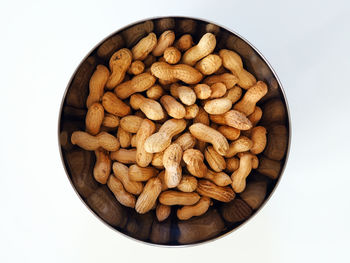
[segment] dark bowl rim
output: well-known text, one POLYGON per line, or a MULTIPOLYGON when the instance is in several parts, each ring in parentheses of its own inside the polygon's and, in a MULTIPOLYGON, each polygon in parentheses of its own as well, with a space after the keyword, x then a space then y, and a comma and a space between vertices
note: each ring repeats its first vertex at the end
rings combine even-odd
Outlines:
POLYGON ((67 86, 63 94, 58 117, 58 146, 62 163, 70 184, 81 201, 100 221, 119 234, 132 240, 151 246, 169 248, 182 248, 196 246, 206 244, 222 238, 226 237, 239 229, 253 219, 262 209, 268 202, 277 189, 286 168, 290 152, 292 133, 290 111, 289 106, 283 86, 275 71, 271 65, 263 55, 255 46, 242 36, 236 32, 222 25, 207 19, 191 16, 186 16, 168 15, 166 16, 157 16, 145 18, 131 23, 114 31, 96 44, 81 61, 76 68, 68 82, 67 86), (284 163, 274 187, 268 197, 263 202, 259 208, 247 219, 238 226, 220 235, 210 239, 194 243, 177 245, 159 244, 141 240, 120 231, 106 222, 89 207, 78 192, 71 179, 64 160, 62 148, 60 142, 60 136, 62 112, 68 90, 77 71, 85 60, 91 55, 93 51, 109 38, 114 35, 117 34, 126 29, 137 24, 151 20, 162 19, 162 18, 191 19, 206 23, 210 23, 216 25, 225 30, 235 35, 245 42, 257 53, 270 69, 278 83, 281 93, 283 97, 288 119, 288 143, 284 163))

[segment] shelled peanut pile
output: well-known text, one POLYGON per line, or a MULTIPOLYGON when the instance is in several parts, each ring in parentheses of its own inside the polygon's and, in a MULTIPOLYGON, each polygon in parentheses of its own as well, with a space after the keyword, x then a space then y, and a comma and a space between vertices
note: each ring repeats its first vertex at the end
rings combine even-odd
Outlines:
POLYGON ((216 46, 216 36, 206 32, 195 46, 189 33, 177 38, 172 30, 166 30, 158 37, 152 32, 135 44, 131 49, 121 48, 111 55, 108 67, 102 64, 97 66, 90 80, 88 97, 86 103, 88 109, 85 120, 86 130, 72 132, 71 143, 89 151, 95 151, 96 159, 93 175, 97 182, 107 185, 121 204, 133 208, 139 213, 143 214, 155 208, 158 220, 163 222, 170 214, 172 206, 177 206, 177 215, 180 221, 204 214, 212 203, 213 199, 222 202, 231 202, 235 197, 235 193, 242 193, 246 187, 246 179, 254 168, 258 167, 259 161, 256 155, 264 150, 267 140, 265 127, 257 125, 262 115, 262 109, 255 104, 268 92, 267 85, 245 70, 240 56, 232 50, 223 49, 214 51, 216 46))

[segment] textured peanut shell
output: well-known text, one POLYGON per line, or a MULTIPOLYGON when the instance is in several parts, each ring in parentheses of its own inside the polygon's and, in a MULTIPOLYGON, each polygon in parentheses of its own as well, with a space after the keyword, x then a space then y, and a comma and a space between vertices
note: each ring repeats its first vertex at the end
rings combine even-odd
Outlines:
POLYGON ((176 119, 183 119, 186 113, 185 107, 174 98, 173 97, 168 95, 165 95, 161 97, 160 101, 164 109, 167 111, 168 115, 176 119))
POLYGON ((181 220, 187 220, 193 217, 194 216, 198 216, 202 215, 207 211, 209 207, 211 202, 210 198, 203 196, 196 204, 189 206, 184 206, 181 208, 177 210, 177 217, 181 220))
POLYGON ((226 98, 216 98, 218 99, 213 99, 206 101, 204 105, 204 109, 207 113, 215 115, 227 113, 232 107, 232 101, 226 98))
POLYGON ((237 129, 226 125, 223 125, 218 127, 218 131, 224 135, 228 140, 235 140, 239 138, 240 134, 240 130, 237 129))
POLYGON ((135 181, 147 181, 151 178, 154 177, 158 174, 158 170, 152 167, 141 167, 135 164, 134 164, 129 167, 128 173, 130 180, 135 181))
POLYGON ((110 154, 110 158, 113 160, 117 161, 124 164, 132 164, 136 163, 136 149, 119 149, 119 150, 111 152, 110 154))
POLYGON ((85 120, 85 124, 87 132, 91 134, 91 135, 95 135, 99 133, 101 125, 103 121, 104 117, 104 110, 103 106, 99 103, 93 103, 88 109, 85 120))
POLYGON ((144 119, 141 123, 140 127, 136 135, 136 140, 137 144, 136 146, 137 150, 136 155, 136 161, 139 166, 144 167, 148 166, 151 162, 154 154, 146 152, 144 146, 146 139, 150 136, 155 132, 156 128, 155 124, 151 121, 147 119, 144 119))
POLYGON ((162 87, 160 85, 156 84, 157 85, 154 85, 146 91, 147 97, 150 99, 158 100, 164 93, 164 91, 162 87))
POLYGON ((134 61, 133 61, 130 66, 127 72, 130 74, 134 75, 138 75, 142 73, 144 71, 145 67, 144 63, 142 61, 138 60, 134 61))
POLYGON ((163 57, 164 57, 165 62, 169 63, 170 64, 176 64, 180 61, 181 57, 181 53, 177 48, 173 47, 169 47, 165 49, 163 57))
POLYGON ((160 153, 155 153, 154 152, 153 157, 151 162, 152 166, 156 167, 158 169, 163 169, 164 167, 163 162, 163 158, 164 152, 158 152, 160 153))
POLYGON ((207 168, 205 164, 204 163, 204 157, 202 153, 199 150, 195 149, 187 149, 184 153, 183 155, 183 159, 187 166, 186 166, 188 171, 193 175, 200 178, 203 178, 207 172, 207 168))
POLYGON ((93 136, 85 132, 80 131, 77 131, 73 132, 71 137, 71 141, 73 145, 77 145, 85 150, 92 151, 96 150, 100 147, 108 151, 115 151, 119 149, 120 145, 118 139, 112 135, 105 132, 101 132, 95 136, 93 136))
POLYGON ((179 98, 182 103, 188 106, 193 105, 196 101, 196 95, 194 91, 190 88, 186 86, 178 85, 171 85, 170 92, 173 97, 178 98, 179 98))
POLYGON ((227 186, 231 184, 232 182, 230 176, 223 172, 214 172, 208 169, 207 173, 204 178, 209 180, 213 182, 218 186, 227 186))
POLYGON ((227 89, 231 89, 232 88, 238 83, 239 79, 234 75, 230 73, 224 73, 222 74, 209 76, 204 79, 203 83, 208 85, 210 86, 216 83, 221 82, 225 84, 227 89))
POLYGON ((187 50, 189 49, 193 46, 193 42, 192 37, 190 34, 186 34, 182 36, 176 41, 174 46, 182 52, 187 50))
POLYGON ((216 44, 216 40, 215 36, 211 33, 207 33, 203 35, 198 44, 192 47, 184 53, 183 57, 182 58, 182 62, 191 66, 194 66, 196 62, 203 58, 212 53, 215 48, 216 44))
POLYGON ((196 140, 189 132, 185 132, 174 141, 174 143, 179 144, 181 147, 183 151, 185 151, 194 147, 196 142, 196 140))
POLYGON ((250 152, 256 155, 257 154, 259 154, 265 149, 267 141, 266 134, 266 129, 262 126, 256 126, 258 127, 254 127, 251 132, 251 139, 253 143, 253 145, 250 150, 250 152))
POLYGON ((217 83, 216 83, 212 85, 211 86, 211 92, 212 90, 210 98, 211 99, 223 97, 226 93, 226 85, 220 82, 219 82, 217 83))
POLYGON ((126 191, 130 193, 135 195, 139 195, 142 191, 143 190, 143 186, 141 182, 137 182, 133 181, 130 180, 128 174, 128 168, 127 166, 123 164, 118 162, 114 162, 112 166, 113 172, 115 177, 121 181, 126 191))
POLYGON ((171 206, 160 204, 158 204, 156 208, 156 216, 159 222, 161 222, 167 219, 169 216, 171 212, 171 206))
POLYGON ((163 109, 160 104, 156 101, 151 99, 148 99, 139 94, 135 94, 131 96, 130 101, 131 106, 135 109, 141 109, 141 111, 145 114, 148 119, 155 120, 160 120, 164 118, 165 116, 163 109))
POLYGON ((169 191, 162 192, 159 197, 159 202, 162 204, 171 206, 174 205, 192 205, 198 202, 200 198, 200 197, 197 193, 193 192, 188 193, 171 190, 167 190, 169 191))
POLYGON ((241 98, 242 94, 242 89, 240 87, 236 86, 233 87, 227 91, 225 95, 223 96, 226 98, 230 99, 233 104, 235 103, 241 98))
POLYGON ((253 141, 248 138, 244 136, 240 136, 237 140, 233 141, 230 145, 228 151, 227 151, 225 156, 226 158, 230 158, 236 155, 237 153, 242 152, 249 151, 253 146, 253 141))
POLYGON ((222 64, 222 60, 220 56, 213 54, 209 54, 209 55, 205 57, 196 64, 196 68, 204 75, 209 75, 213 74, 220 68, 222 64))
POLYGON ((252 169, 252 158, 253 158, 252 154, 248 153, 243 153, 240 157, 240 162, 239 167, 236 171, 235 170, 231 176, 232 182, 232 186, 233 190, 237 193, 239 193, 243 192, 246 186, 246 179, 249 175, 252 169))
POLYGON ((101 99, 103 95, 104 89, 110 74, 108 68, 103 65, 98 65, 95 70, 90 79, 89 84, 89 94, 86 103, 87 108, 89 108, 92 104, 96 102, 100 102, 101 99))
POLYGON ((224 156, 226 153, 229 147, 229 145, 226 138, 219 132, 215 130, 208 126, 201 123, 195 123, 189 127, 190 133, 197 139, 202 141, 211 143, 216 151, 221 155, 224 156))
POLYGON ((117 97, 114 93, 110 92, 107 92, 103 95, 102 100, 102 104, 104 108, 107 112, 115 115, 121 117, 125 116, 129 114, 131 110, 130 107, 117 97))
POLYGON ((114 128, 118 126, 119 124, 119 117, 116 116, 112 114, 106 113, 105 115, 104 113, 104 118, 102 122, 102 126, 110 128, 114 128))
POLYGON ((123 128, 119 127, 118 126, 117 137, 118 139, 122 148, 126 148, 130 146, 131 142, 131 140, 132 134, 124 130, 123 128))
POLYGON ((132 51, 133 59, 136 60, 143 60, 147 57, 149 53, 151 53, 154 48, 156 47, 157 43, 157 39, 156 35, 152 32, 147 35, 147 36, 143 38, 133 47, 131 51, 132 51))
POLYGON ((112 175, 110 175, 107 184, 109 189, 111 190, 118 201, 120 203, 125 206, 133 208, 135 207, 136 200, 135 196, 134 196, 126 191, 125 190, 120 180, 115 177, 112 175))
POLYGON ((234 110, 227 111, 224 115, 225 124, 232 127, 236 128, 240 130, 248 130, 253 127, 252 126, 251 122, 249 120, 245 115, 238 111, 234 110))
POLYGON ((146 91, 149 88, 153 86, 156 80, 150 73, 142 73, 142 74, 135 76, 130 80, 122 83, 117 86, 114 90, 117 96, 121 99, 125 99, 135 93, 140 92, 146 91))
POLYGON ((181 180, 177 187, 177 189, 183 192, 192 192, 196 190, 197 186, 197 179, 195 177, 187 175, 183 175, 181 180))
POLYGON ((143 120, 143 118, 133 115, 129 115, 120 119, 120 127, 124 129, 126 131, 132 133, 137 133, 137 132, 139 129, 143 120))
POLYGON ((211 95, 212 91, 209 85, 205 84, 198 84, 194 86, 194 91, 197 97, 198 98, 203 100, 204 99, 208 99, 211 95))
POLYGON ((226 186, 224 187, 218 186, 212 182, 208 180, 199 180, 198 183, 197 190, 196 190, 200 195, 209 197, 216 200, 223 202, 229 202, 235 198, 235 194, 231 187, 226 186))
POLYGON ((197 115, 199 112, 199 108, 197 104, 192 104, 194 105, 188 106, 185 107, 186 113, 184 117, 184 119, 194 119, 197 115))
POLYGON ((182 177, 182 169, 180 164, 181 162, 183 152, 181 146, 177 144, 172 144, 164 151, 163 160, 163 165, 165 169, 165 182, 168 188, 172 188, 177 186, 180 182, 182 177))
POLYGON ((131 64, 132 60, 132 54, 129 49, 123 48, 114 53, 111 57, 109 62, 109 66, 111 71, 111 73, 106 84, 106 88, 108 89, 112 89, 122 82, 125 76, 126 71, 127 71, 131 64))
POLYGON ((216 172, 220 172, 226 168, 226 162, 224 158, 224 157, 217 153, 212 146, 208 146, 205 151, 204 154, 206 160, 210 167, 216 172))
POLYGON ((209 125, 210 123, 209 116, 207 112, 201 107, 199 107, 199 111, 196 117, 194 118, 193 123, 201 123, 205 125, 209 125))
POLYGON ((248 118, 251 122, 253 127, 257 125, 257 124, 260 120, 262 117, 263 113, 260 107, 259 106, 255 106, 255 110, 254 108, 253 114, 252 112, 248 117, 248 118))
POLYGON ((229 172, 233 172, 238 169, 239 165, 239 159, 235 157, 231 157, 233 158, 226 159, 226 171, 229 172))
POLYGON ((152 55, 158 57, 158 56, 162 56, 166 48, 170 47, 173 43, 175 39, 175 35, 173 31, 169 30, 167 30, 162 33, 159 38, 156 47, 153 49, 152 54, 152 55))
POLYGON ((154 205, 156 202, 158 197, 161 192, 161 183, 159 179, 160 178, 155 177, 148 180, 142 192, 139 197, 138 197, 136 202, 135 209, 138 213, 143 214, 151 210, 154 205))
POLYGON ((108 152, 104 150, 98 149, 99 150, 95 150, 96 161, 94 166, 93 175, 96 181, 102 184, 106 184, 106 183, 111 171, 111 160, 110 160, 108 152))

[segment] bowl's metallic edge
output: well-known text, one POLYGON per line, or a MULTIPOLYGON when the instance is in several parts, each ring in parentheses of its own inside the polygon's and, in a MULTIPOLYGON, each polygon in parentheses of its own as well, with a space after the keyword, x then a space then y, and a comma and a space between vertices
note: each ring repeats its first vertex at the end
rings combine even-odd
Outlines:
POLYGON ((97 218, 111 229, 127 238, 141 243, 158 247, 179 248, 195 246, 208 243, 227 236, 240 228, 253 219, 267 203, 278 187, 282 176, 286 168, 290 152, 292 132, 290 112, 288 102, 282 84, 275 71, 267 60, 258 49, 242 36, 234 31, 226 27, 203 18, 182 16, 157 16, 136 21, 125 26, 113 32, 106 37, 94 46, 86 56, 81 61, 75 70, 71 77, 63 94, 58 119, 58 146, 62 163, 64 167, 64 169, 72 187, 79 198, 82 202, 97 218), (211 239, 191 244, 179 245, 167 245, 152 243, 140 240, 130 236, 122 232, 108 224, 93 211, 85 202, 76 189, 69 175, 63 157, 62 148, 60 144, 60 126, 64 102, 69 88, 74 77, 81 64, 89 57, 94 50, 110 37, 134 25, 150 20, 160 19, 162 18, 181 18, 198 20, 206 23, 210 23, 218 26, 234 34, 250 45, 255 52, 257 52, 270 69, 277 81, 281 90, 285 104, 288 117, 288 144, 284 164, 281 170, 280 175, 276 183, 269 196, 264 201, 260 207, 255 211, 252 216, 235 228, 221 235, 211 239))

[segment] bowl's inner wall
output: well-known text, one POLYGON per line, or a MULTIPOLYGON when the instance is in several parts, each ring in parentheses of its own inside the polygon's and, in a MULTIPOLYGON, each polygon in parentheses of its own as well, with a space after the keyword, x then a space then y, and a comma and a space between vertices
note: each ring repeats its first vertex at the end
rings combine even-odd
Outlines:
MULTIPOLYGON (((215 238, 229 232, 243 223, 256 212, 240 199, 238 194, 231 206, 232 214, 230 219, 222 215, 222 203, 214 202, 207 213, 202 216, 185 221, 178 220, 176 216, 176 209, 172 209, 172 215, 164 222, 158 222, 153 210, 144 215, 137 214, 134 210, 120 205, 105 185, 101 185, 94 180, 92 173, 95 157, 93 152, 88 152, 70 144, 70 135, 74 130, 85 130, 85 115, 87 110, 85 104, 88 93, 88 82, 97 64, 103 64, 108 67, 108 57, 101 58, 97 51, 100 45, 110 40, 113 36, 118 35, 122 36, 126 28, 103 41, 95 48, 79 66, 70 83, 62 106, 59 130, 62 156, 67 173, 74 187, 88 207, 100 218, 110 226, 127 235, 140 240, 152 243, 169 245, 192 244, 215 238)), ((217 51, 223 48, 231 49, 238 53, 242 58, 245 68, 259 80, 266 82, 269 88, 269 93, 257 104, 263 108, 268 108, 272 101, 283 104, 284 112, 277 117, 272 114, 262 117, 269 133, 269 127, 276 125, 283 125, 288 132, 288 118, 285 100, 278 81, 270 68, 261 56, 248 44, 238 36, 220 27, 219 32, 215 31, 217 39, 217 51)), ((208 23, 200 20, 191 20, 184 18, 170 18, 168 28, 175 30, 176 39, 187 31, 192 33, 195 44, 210 27, 208 23)), ((264 203, 268 199, 278 180, 273 180, 266 176, 275 167, 265 167, 259 172, 267 174, 263 175, 256 172, 248 177, 248 185, 250 180, 258 180, 262 176, 268 179, 267 192, 264 203)), ((159 19, 152 20, 155 32, 159 38, 159 19)), ((285 155, 279 162, 278 174, 282 171, 285 164, 285 155)), ((287 139, 284 151, 284 156, 289 146, 287 139)))

